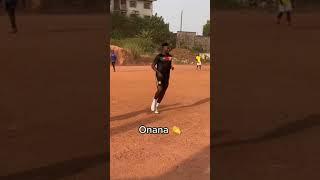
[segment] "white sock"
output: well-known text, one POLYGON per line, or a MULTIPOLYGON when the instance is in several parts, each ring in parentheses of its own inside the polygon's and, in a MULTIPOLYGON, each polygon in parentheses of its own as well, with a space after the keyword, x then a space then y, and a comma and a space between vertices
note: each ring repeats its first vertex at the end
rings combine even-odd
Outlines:
POLYGON ((159 103, 157 103, 156 106, 157 107, 161 104, 159 103))
POLYGON ((157 100, 155 99, 153 99, 151 106, 151 111, 155 111, 156 107, 155 105, 156 105, 157 100))

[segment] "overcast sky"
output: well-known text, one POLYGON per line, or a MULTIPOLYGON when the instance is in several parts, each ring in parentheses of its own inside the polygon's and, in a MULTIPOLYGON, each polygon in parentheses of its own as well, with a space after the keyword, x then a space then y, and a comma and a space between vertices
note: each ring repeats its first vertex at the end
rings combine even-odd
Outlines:
POLYGON ((210 19, 210 0, 156 0, 153 5, 154 7, 154 14, 156 13, 164 18, 166 23, 169 23, 171 32, 175 32, 180 30, 180 24, 181 10, 183 10, 183 31, 190 31, 197 32, 198 35, 202 35, 202 28, 206 21, 210 19))

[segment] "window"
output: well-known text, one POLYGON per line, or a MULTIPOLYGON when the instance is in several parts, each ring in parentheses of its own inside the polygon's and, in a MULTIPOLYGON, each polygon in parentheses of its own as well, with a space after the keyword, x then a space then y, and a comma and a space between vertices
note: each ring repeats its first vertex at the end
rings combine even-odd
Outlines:
POLYGON ((135 8, 136 8, 137 2, 135 1, 130 1, 130 7, 135 8))
POLYGON ((144 2, 144 9, 151 9, 151 3, 149 2, 144 2))
POLYGON ((133 10, 130 14, 131 17, 138 17, 139 15, 139 11, 134 10, 134 12, 133 10))
POLYGON ((121 11, 121 15, 126 15, 128 13, 125 11, 121 11))
POLYGON ((150 18, 150 16, 146 15, 145 14, 144 18, 150 18))
POLYGON ((126 0, 121 0, 121 4, 126 4, 126 0))

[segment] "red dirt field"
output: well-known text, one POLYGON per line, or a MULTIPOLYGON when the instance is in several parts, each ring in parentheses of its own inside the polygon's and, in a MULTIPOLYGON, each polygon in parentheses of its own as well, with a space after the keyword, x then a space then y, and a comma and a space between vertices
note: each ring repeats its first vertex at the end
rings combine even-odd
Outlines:
POLYGON ((50 180, 63 179, 68 180, 81 179, 85 180, 92 179, 105 179, 104 123, 105 99, 101 98, 106 96, 106 73, 103 65, 105 60, 105 36, 107 32, 107 20, 106 15, 63 15, 59 16, 53 15, 25 16, 17 16, 19 28, 19 33, 15 35, 8 34, 8 18, 0 15, 0 141, 0 180, 50 180))
POLYGON ((319 81, 320 73, 319 49, 320 35, 319 13, 295 13, 293 26, 289 27, 284 23, 280 25, 275 24, 275 18, 274 14, 251 12, 227 12, 215 11, 214 37, 215 57, 213 80, 214 93, 213 130, 213 150, 212 154, 213 162, 213 179, 220 180, 287 180, 320 179, 319 168, 320 158, 319 154, 320 150, 319 136, 320 124, 320 85, 319 81))
POLYGON ((117 72, 111 72, 110 82, 111 90, 111 117, 110 122, 111 144, 111 180, 124 179, 164 179, 168 180, 173 179, 202 179, 206 180, 210 179, 210 80, 210 66, 204 66, 202 71, 195 71, 196 66, 184 65, 176 65, 174 71, 172 71, 170 84, 165 97, 161 105, 159 116, 150 112, 150 107, 156 87, 155 76, 150 66, 119 66, 117 72), (151 135, 141 134, 137 131, 140 125, 144 125, 150 127, 166 127, 170 128, 170 133, 166 135, 151 135), (174 135, 171 130, 174 125, 182 129, 182 135, 174 135))

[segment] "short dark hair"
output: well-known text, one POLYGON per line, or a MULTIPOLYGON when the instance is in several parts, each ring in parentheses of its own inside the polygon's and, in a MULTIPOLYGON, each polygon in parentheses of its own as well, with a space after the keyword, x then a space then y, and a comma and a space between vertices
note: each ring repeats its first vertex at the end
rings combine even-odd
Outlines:
POLYGON ((162 44, 162 47, 167 46, 168 46, 170 45, 166 42, 162 44))

